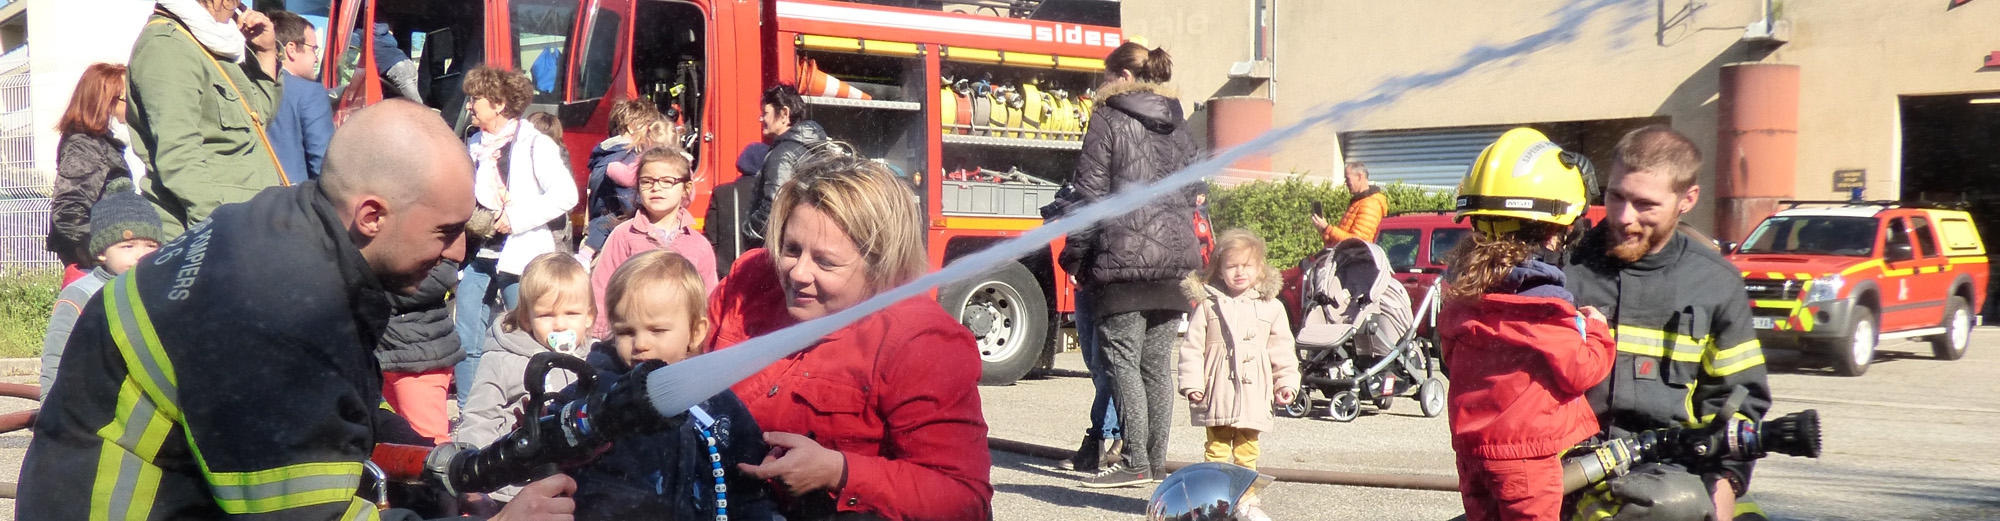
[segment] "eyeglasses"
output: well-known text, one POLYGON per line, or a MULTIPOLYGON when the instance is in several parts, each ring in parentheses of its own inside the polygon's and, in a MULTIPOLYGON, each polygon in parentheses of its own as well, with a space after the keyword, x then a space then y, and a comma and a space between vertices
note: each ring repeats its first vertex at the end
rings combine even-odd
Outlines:
POLYGON ((665 189, 691 182, 691 178, 687 177, 680 177, 676 178, 640 178, 637 182, 638 187, 643 190, 660 189, 665 189))

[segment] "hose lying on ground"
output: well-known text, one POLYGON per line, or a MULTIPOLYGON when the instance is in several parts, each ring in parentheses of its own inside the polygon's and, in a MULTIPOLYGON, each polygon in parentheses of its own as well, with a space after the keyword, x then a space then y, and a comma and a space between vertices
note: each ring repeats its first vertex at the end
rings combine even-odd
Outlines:
MULTIPOLYGON (((1257 471, 1285 482, 1382 488, 1457 492, 1459 487, 1455 476, 1364 473, 1300 469, 1288 469, 1264 466, 1257 471)), ((989 437, 989 449, 1052 460, 1061 460, 1071 456, 1073 451, 1049 446, 998 438, 989 437)), ((1169 471, 1176 471, 1190 463, 1170 461, 1166 464, 1169 471)))

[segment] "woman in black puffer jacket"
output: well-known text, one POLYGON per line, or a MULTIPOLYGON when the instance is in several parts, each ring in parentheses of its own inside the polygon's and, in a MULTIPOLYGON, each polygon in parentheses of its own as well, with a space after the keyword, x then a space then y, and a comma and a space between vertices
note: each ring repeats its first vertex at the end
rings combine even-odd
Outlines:
MULTIPOLYGON (((1087 488, 1131 486, 1164 477, 1165 454, 1173 407, 1172 352, 1179 319, 1193 308, 1178 283, 1203 265, 1193 224, 1199 187, 1191 187, 1100 223, 1080 237, 1064 255, 1083 288, 1095 296, 1093 304, 1103 364, 1108 366, 1124 440, 1121 463, 1106 467, 1083 483, 1087 488)), ((1106 58, 1105 82, 1096 93, 1097 100, 1072 181, 1082 203, 1091 203, 1121 191, 1153 183, 1197 161, 1204 153, 1187 130, 1181 103, 1163 83, 1171 79, 1171 59, 1165 51, 1127 41, 1106 58)))
POLYGON ((458 283, 459 263, 442 259, 420 284, 415 294, 390 293, 392 316, 375 353, 384 375, 383 399, 420 434, 440 443, 450 441, 450 431, 446 412, 447 388, 452 382, 454 365, 465 357, 455 330, 448 294, 458 283))

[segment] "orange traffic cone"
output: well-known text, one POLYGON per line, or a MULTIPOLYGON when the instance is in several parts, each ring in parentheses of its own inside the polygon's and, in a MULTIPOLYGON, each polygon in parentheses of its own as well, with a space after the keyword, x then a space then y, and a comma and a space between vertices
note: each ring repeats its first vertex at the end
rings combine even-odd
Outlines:
POLYGON ((802 94, 810 96, 816 96, 867 100, 873 97, 848 84, 820 70, 817 66, 816 60, 807 60, 802 82, 804 86, 802 94))

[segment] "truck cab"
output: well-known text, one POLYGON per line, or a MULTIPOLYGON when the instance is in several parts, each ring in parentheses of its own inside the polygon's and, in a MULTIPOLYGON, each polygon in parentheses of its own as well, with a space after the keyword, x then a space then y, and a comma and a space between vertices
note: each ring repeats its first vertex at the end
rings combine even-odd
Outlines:
POLYGON ((1907 339, 1928 340, 1935 356, 1946 361, 1961 358, 1969 345, 1970 329, 1978 324, 1975 307, 1984 302, 1988 280, 1986 252, 1971 218, 1964 211, 1887 202, 1787 202, 1788 208, 1764 220, 1728 257, 1742 272, 1759 339, 1765 346, 1801 349, 1829 356, 1838 375, 1855 376, 1864 374, 1882 340, 1907 339))

